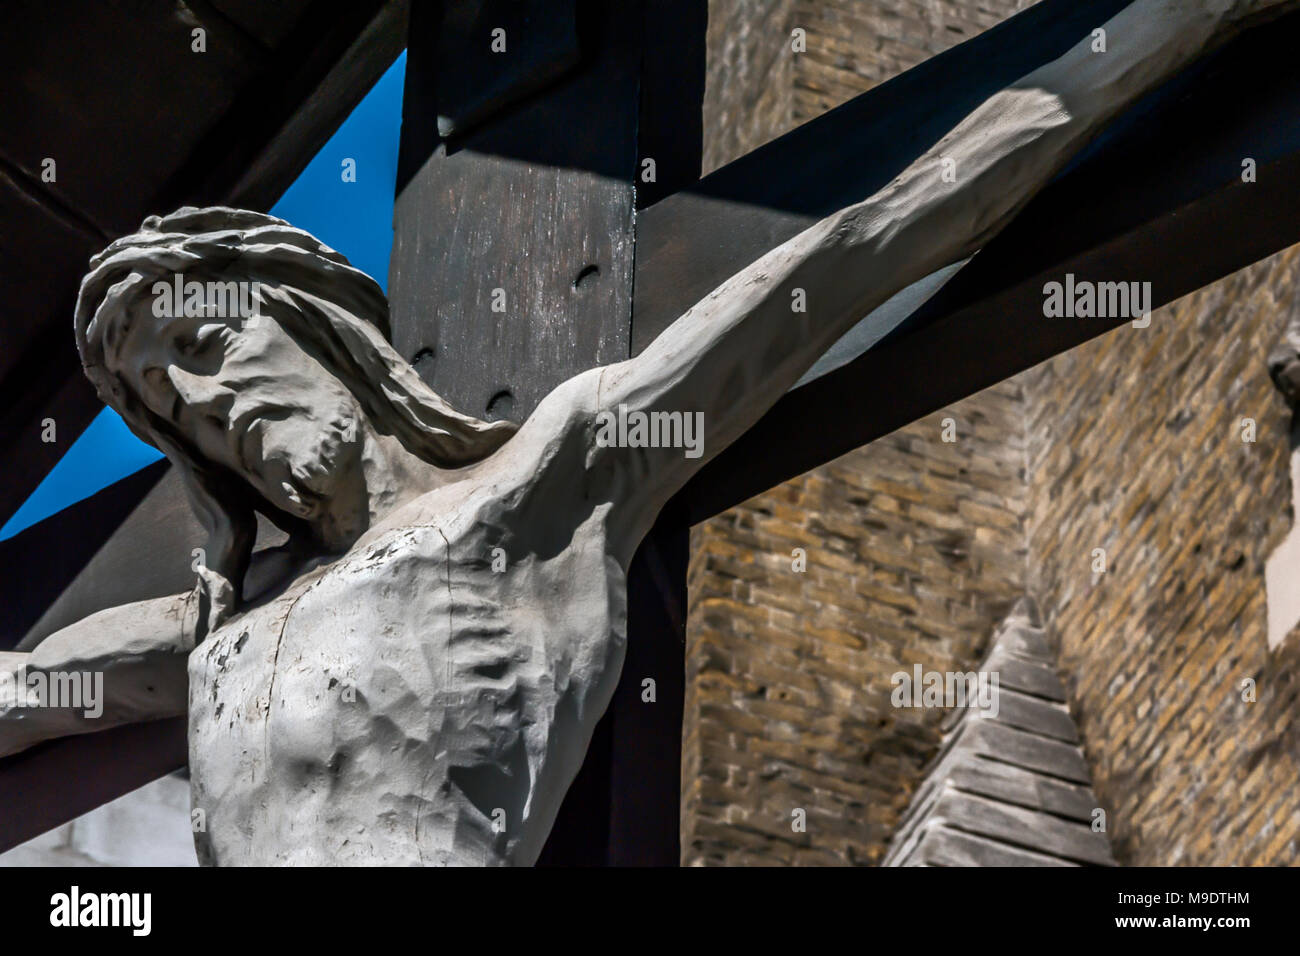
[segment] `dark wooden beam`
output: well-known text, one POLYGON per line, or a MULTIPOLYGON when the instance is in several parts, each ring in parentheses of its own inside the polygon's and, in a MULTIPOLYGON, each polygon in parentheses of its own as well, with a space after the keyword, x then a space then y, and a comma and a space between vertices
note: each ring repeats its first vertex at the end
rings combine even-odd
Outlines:
POLYGON ((580 62, 578 0, 464 0, 447 6, 437 62, 437 132, 446 139, 464 135, 477 124, 546 87, 580 62))
MULTIPOLYGON (((608 761, 609 785, 608 864, 618 866, 679 866, 682 742, 685 695, 685 659, 689 525, 683 510, 674 504, 662 512, 636 553, 628 575, 628 645, 622 676, 609 710, 612 731, 608 761)), ((642 5, 640 31, 642 47, 637 145, 636 202, 638 209, 699 181, 703 149, 703 104, 706 70, 707 0, 653 0, 642 5), (655 176, 651 182, 644 176, 645 159, 654 159, 655 176)), ((641 291, 638 287, 633 295, 632 312, 641 291)), ((629 356, 632 326, 629 318, 629 356)))
POLYGON ((628 645, 622 676, 609 710, 612 730, 608 759, 609 791, 608 864, 622 866, 678 866, 680 862, 680 821, 682 742, 685 695, 685 652, 689 550, 689 527, 679 507, 666 510, 636 553, 628 578, 628 645))
MULTIPOLYGON (((704 0, 674 0, 650 10, 638 0, 610 4, 578 3, 577 32, 583 48, 576 67, 530 80, 531 96, 486 114, 463 105, 494 100, 494 90, 521 87, 509 55, 460 57, 454 90, 446 96, 448 62, 430 53, 489 43, 483 23, 505 22, 482 3, 472 16, 444 20, 436 37, 432 9, 415 11, 412 22, 397 205, 397 235, 390 271, 394 342, 434 388, 472 414, 523 420, 552 387, 593 365, 622 360, 630 354, 635 207, 638 197, 664 194, 699 178, 705 11, 704 0), (640 156, 656 159, 655 182, 635 183, 640 156), (504 295, 504 312, 492 311, 497 289, 504 295), (441 117, 444 139, 429 125, 432 116, 441 117)), ((679 858, 680 748, 684 669, 686 525, 676 519, 660 522, 638 554, 629 576, 629 653, 611 708, 596 729, 583 769, 571 787, 540 861, 543 865, 676 864, 679 858), (642 681, 655 681, 654 702, 643 700, 642 681)), ((565 60, 562 36, 549 57, 523 46, 523 62, 565 60)))
MULTIPOLYGON (((33 642, 65 625, 104 608, 142 598, 129 596, 143 576, 145 589, 153 591, 149 580, 155 573, 156 547, 136 548, 141 560, 125 563, 106 559, 101 570, 82 575, 104 543, 99 537, 82 534, 84 527, 121 528, 135 512, 155 513, 163 519, 175 517, 171 509, 153 507, 151 496, 161 477, 170 470, 165 462, 156 462, 0 543, 0 579, 23 584, 6 590, 5 613, 0 623, 0 649, 14 649, 25 636, 33 634, 33 642), (105 575, 112 576, 110 603, 79 601, 68 591, 100 590, 105 575), (61 606, 71 597, 81 605, 66 616, 61 606), (67 581, 81 578, 83 588, 67 588, 67 581), (35 627, 44 617, 47 627, 35 627)), ((155 524, 154 530, 164 530, 163 540, 154 542, 165 550, 175 541, 182 544, 187 540, 182 530, 165 523, 155 524)), ((148 544, 150 539, 141 534, 131 534, 110 539, 148 544)), ((197 527, 186 506, 186 518, 197 527)), ((141 597, 156 597, 160 594, 146 593, 141 597)))
POLYGON ((49 741, 0 761, 0 799, 6 809, 0 817, 0 851, 9 849, 184 766, 187 759, 186 719, 170 718, 49 741))
MULTIPOLYGON (((331 34, 324 40, 305 33, 298 39, 298 65, 272 110, 261 107, 265 119, 258 135, 250 137, 250 156, 226 156, 227 164, 211 171, 206 189, 232 206, 269 211, 405 48, 410 0, 386 0, 375 9, 374 4, 358 4, 343 18, 334 19, 331 34)), ((242 113, 232 111, 230 122, 237 122, 242 113)))
MULTIPOLYGON (((633 236, 631 172, 635 163, 638 68, 636 29, 629 19, 630 0, 583 11, 595 24, 583 64, 538 95, 448 141, 437 136, 442 65, 438 50, 473 44, 489 45, 490 33, 481 30, 451 39, 437 37, 437 4, 417 5, 412 13, 389 291, 394 346, 437 391, 469 414, 522 421, 554 386, 587 368, 627 357, 631 295, 633 236)), ((510 57, 528 55, 522 44, 517 52, 464 58, 463 69, 480 69, 479 82, 494 83, 496 70, 512 72, 510 57)), ((444 29, 478 28, 454 18, 444 29)), ((515 0, 492 0, 504 9, 515 0)))
MULTIPOLYGON (((642 29, 641 91, 638 130, 636 193, 637 209, 642 210, 673 194, 696 185, 700 181, 703 151, 703 103, 707 66, 708 0, 662 0, 648 4, 643 14, 642 29), (654 160, 655 176, 649 180, 644 174, 644 161, 654 160)), ((636 312, 642 290, 637 290, 632 312, 636 312)), ((641 254, 639 224, 637 254, 641 254)))
MULTIPOLYGON (((468 16, 438 20, 434 4, 413 10, 390 283, 394 344, 438 392, 471 414, 522 421, 553 387, 591 366, 624 360, 630 353, 637 160, 643 147, 657 149, 676 187, 698 178, 701 83, 669 85, 663 64, 648 83, 643 77, 646 27, 642 0, 577 4, 580 61, 561 76, 534 77, 532 95, 487 113, 464 105, 499 100, 498 89, 518 88, 520 70, 509 51, 485 57, 480 50, 457 58, 454 88, 446 94, 448 64, 438 52, 489 45, 485 24, 503 22, 511 0, 486 0, 468 16), (682 136, 639 142, 639 127, 661 109, 681 118, 682 136), (442 127, 451 137, 439 137, 433 119, 468 118, 442 127)), ((678 848, 686 526, 679 523, 654 530, 629 573, 629 653, 615 698, 594 733, 583 768, 570 788, 540 859, 542 865, 677 864, 678 848), (647 676, 657 683, 654 703, 643 701, 641 684, 647 676)), ((675 0, 673 7, 692 10, 699 31, 686 45, 698 53, 697 74, 703 78, 702 0, 675 0)), ((553 58, 521 44, 521 63, 563 59, 563 42, 556 40, 553 58)))

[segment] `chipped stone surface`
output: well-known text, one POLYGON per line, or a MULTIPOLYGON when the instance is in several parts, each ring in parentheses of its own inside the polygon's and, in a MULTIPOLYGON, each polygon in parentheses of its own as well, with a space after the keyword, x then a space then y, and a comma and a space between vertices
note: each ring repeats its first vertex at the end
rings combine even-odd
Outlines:
POLYGON ((544 562, 518 539, 510 546, 509 572, 493 573, 486 541, 505 530, 501 517, 463 502, 434 501, 350 555, 307 576, 275 600, 238 618, 202 644, 190 658, 191 718, 190 758, 194 805, 208 811, 208 831, 195 836, 201 862, 213 864, 467 864, 530 863, 539 853, 567 785, 580 766, 591 732, 615 685, 624 645, 623 582, 584 527, 575 546, 544 562))

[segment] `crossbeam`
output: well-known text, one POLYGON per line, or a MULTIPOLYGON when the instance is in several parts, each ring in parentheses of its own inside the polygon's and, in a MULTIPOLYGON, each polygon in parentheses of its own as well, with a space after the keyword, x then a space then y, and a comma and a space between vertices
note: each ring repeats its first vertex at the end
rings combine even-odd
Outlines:
MULTIPOLYGON (((1249 32, 1133 107, 1033 201, 1010 226, 919 307, 888 318, 893 330, 849 362, 790 391, 759 423, 702 470, 680 496, 690 521, 697 522, 1121 324, 1125 319, 1046 319, 1043 286, 1071 274, 1094 281, 1150 281, 1155 308, 1300 241, 1300 74, 1290 53, 1300 41, 1300 14, 1249 32), (1244 160, 1255 160, 1257 181, 1243 182, 1244 160)), ((636 280, 633 347, 639 351, 690 305, 763 253, 833 211, 881 188, 984 95, 1081 38, 1118 3, 1080 4, 1047 2, 823 116, 641 213, 636 280)))

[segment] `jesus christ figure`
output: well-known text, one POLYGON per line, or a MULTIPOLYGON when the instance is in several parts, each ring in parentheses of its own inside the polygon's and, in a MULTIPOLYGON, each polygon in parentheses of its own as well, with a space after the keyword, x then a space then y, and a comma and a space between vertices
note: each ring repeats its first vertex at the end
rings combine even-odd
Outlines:
POLYGON ((469 419, 432 393, 387 342, 387 305, 378 285, 309 235, 267 215, 221 208, 179 210, 110 245, 93 259, 80 291, 74 327, 84 366, 102 398, 179 469, 210 538, 194 591, 107 610, 53 634, 28 654, 0 654, 0 665, 15 671, 104 672, 104 712, 97 720, 71 708, 0 709, 0 753, 13 753, 44 739, 188 713, 192 798, 207 825, 196 837, 200 861, 212 864, 529 864, 535 861, 617 683, 625 652, 626 575, 630 560, 663 505, 699 468, 753 424, 851 326, 902 288, 977 251, 1119 111, 1250 20, 1294 6, 1297 0, 1136 0, 1107 23, 1106 53, 1085 42, 988 99, 884 190, 825 219, 753 263, 685 313, 637 358, 578 374, 552 391, 520 427, 469 419), (257 284, 257 319, 156 310, 155 285, 173 286, 178 273, 188 280, 257 284), (702 424, 702 455, 651 443, 597 440, 608 417, 661 413, 702 424), (256 512, 288 532, 289 545, 251 557, 256 512), (808 290, 807 311, 790 309, 795 288, 808 290))

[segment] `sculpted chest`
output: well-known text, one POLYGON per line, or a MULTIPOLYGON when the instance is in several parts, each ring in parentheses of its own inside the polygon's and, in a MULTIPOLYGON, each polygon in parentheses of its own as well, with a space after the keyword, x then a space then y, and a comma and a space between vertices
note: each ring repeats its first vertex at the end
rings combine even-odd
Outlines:
POLYGON ((273 847, 280 853, 292 849, 292 819, 336 803, 361 753, 369 758, 428 743, 430 732, 429 714, 440 705, 447 672, 439 659, 448 637, 446 545, 437 531, 399 536, 375 553, 352 556, 295 583, 282 596, 235 619, 197 648, 190 657, 190 757, 194 806, 205 810, 213 850, 226 861, 273 847), (269 814, 265 808, 287 797, 292 801, 285 813, 269 814))
POLYGON ((203 809, 209 830, 198 838, 201 858, 213 862, 345 862, 350 858, 416 862, 457 862, 465 855, 506 858, 537 814, 562 796, 572 760, 547 753, 562 726, 578 731, 584 744, 613 687, 622 655, 621 605, 612 616, 604 563, 577 548, 542 562, 530 557, 494 572, 493 555, 462 535, 450 545, 440 529, 424 525, 388 533, 369 546, 299 581, 282 596, 237 618, 197 648, 190 658, 190 757, 194 806, 203 809), (537 613, 539 593, 546 593, 551 613, 537 613), (493 827, 502 817, 513 825, 507 831, 493 827))

